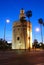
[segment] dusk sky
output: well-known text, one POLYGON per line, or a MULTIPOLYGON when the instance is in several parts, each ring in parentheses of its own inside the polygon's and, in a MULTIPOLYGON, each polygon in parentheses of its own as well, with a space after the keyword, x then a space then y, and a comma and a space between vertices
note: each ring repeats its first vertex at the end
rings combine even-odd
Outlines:
MULTIPOLYGON (((32 24, 32 40, 36 39, 35 38, 40 42, 41 42, 41 37, 40 33, 41 35, 40 31, 38 32, 37 32, 34 30, 38 27, 39 29, 40 27, 38 23, 38 19, 41 18, 44 20, 44 0, 0 0, 0 38, 3 38, 4 40, 4 26, 7 18, 8 19, 11 21, 8 23, 6 23, 6 40, 8 41, 12 41, 12 26, 13 22, 19 20, 20 9, 22 8, 26 11, 25 12, 29 10, 32 10, 32 18, 31 16, 30 20, 32 24)), ((44 39, 44 26, 43 28, 43 41, 44 39)))

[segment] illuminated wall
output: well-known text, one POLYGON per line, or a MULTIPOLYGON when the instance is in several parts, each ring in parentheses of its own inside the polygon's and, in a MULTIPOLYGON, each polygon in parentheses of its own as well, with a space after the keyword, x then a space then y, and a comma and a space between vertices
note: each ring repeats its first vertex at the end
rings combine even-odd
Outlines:
POLYGON ((32 27, 30 28, 28 28, 32 25, 28 22, 24 22, 23 27, 21 23, 22 22, 14 22, 13 27, 13 36, 12 40, 13 38, 12 43, 12 49, 28 49, 30 45, 30 48, 32 48, 32 27), (30 26, 29 27, 29 25, 30 25, 30 26), (30 40, 29 41, 29 39, 30 39, 30 40))
POLYGON ((27 43, 28 47, 32 48, 32 26, 30 22, 27 22, 27 43))

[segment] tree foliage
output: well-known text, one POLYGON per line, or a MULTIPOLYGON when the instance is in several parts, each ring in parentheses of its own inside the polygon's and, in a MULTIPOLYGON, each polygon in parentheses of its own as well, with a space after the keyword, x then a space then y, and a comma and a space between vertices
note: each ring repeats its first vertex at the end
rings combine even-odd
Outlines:
POLYGON ((32 15, 32 12, 33 11, 29 10, 26 12, 26 15, 29 19, 32 15))
POLYGON ((8 42, 2 39, 0 39, 0 50, 2 50, 11 49, 9 44, 7 43, 8 42))

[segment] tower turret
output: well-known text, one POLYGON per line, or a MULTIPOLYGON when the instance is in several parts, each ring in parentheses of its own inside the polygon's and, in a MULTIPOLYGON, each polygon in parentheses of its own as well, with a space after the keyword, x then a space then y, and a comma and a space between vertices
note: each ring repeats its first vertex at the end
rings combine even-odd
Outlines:
POLYGON ((20 20, 23 22, 24 21, 26 16, 25 17, 25 12, 23 8, 20 10, 20 20))
POLYGON ((26 15, 25 17, 25 12, 23 8, 20 10, 20 19, 24 17, 25 19, 26 15))

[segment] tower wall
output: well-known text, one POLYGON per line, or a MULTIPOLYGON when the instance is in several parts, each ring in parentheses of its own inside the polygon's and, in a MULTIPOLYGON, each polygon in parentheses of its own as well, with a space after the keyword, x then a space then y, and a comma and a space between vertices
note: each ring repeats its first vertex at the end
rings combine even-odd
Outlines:
POLYGON ((32 48, 32 28, 30 23, 29 22, 25 22, 24 21, 23 26, 21 22, 14 22, 13 27, 13 32, 12 45, 12 49, 28 49, 30 45, 30 48, 32 48), (30 41, 29 39, 30 36, 30 41))

